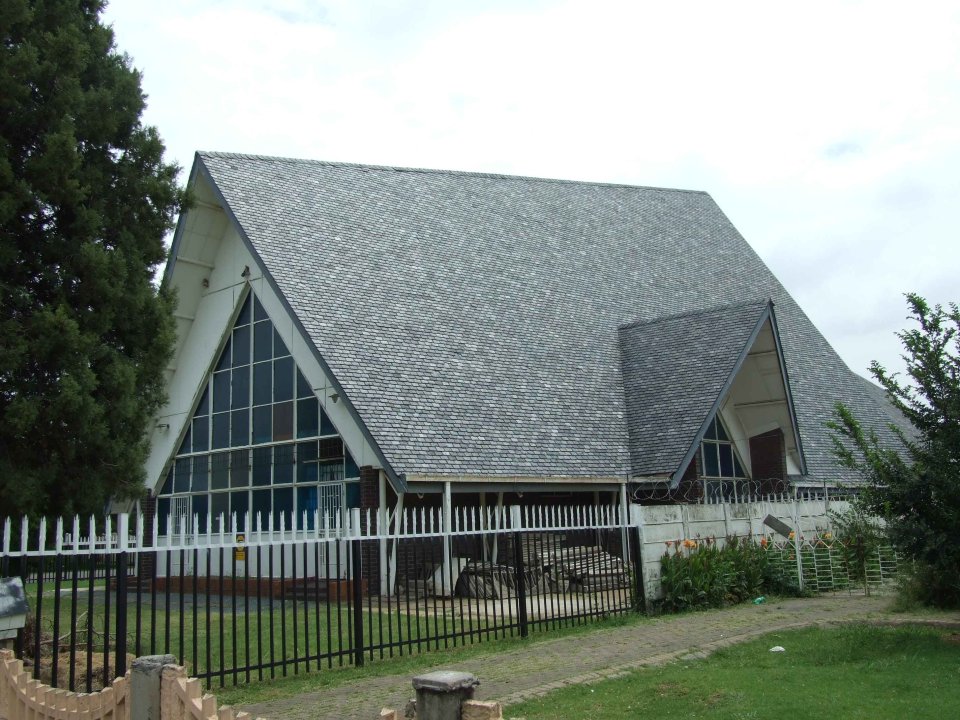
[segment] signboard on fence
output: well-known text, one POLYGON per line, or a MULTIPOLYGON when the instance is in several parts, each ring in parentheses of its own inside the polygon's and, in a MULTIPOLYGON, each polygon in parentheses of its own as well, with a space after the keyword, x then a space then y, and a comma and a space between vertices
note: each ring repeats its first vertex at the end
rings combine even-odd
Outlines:
POLYGON ((239 562, 244 562, 246 558, 246 550, 243 544, 245 541, 245 534, 237 534, 235 541, 237 545, 234 549, 234 559, 239 562))

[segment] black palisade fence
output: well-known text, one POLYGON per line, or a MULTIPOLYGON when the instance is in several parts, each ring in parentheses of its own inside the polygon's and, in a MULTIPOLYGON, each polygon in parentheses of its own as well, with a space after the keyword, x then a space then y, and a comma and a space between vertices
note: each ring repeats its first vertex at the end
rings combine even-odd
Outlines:
POLYGON ((377 513, 348 512, 341 516, 259 517, 209 519, 168 517, 160 520, 167 533, 144 532, 143 516, 118 515, 101 521, 4 522, 0 575, 22 577, 31 611, 14 649, 38 679, 55 687, 91 692, 122 676, 135 656, 172 653, 209 686, 223 686, 382 660, 572 625, 642 608, 637 529, 626 522, 619 507, 462 508, 455 511, 413 509, 395 514, 389 523, 377 513))

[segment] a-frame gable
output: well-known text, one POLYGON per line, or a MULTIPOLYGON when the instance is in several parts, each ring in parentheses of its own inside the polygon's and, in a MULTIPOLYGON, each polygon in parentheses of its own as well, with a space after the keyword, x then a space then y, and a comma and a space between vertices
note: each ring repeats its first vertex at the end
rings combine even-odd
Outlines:
POLYGON ((796 451, 802 473, 805 469, 796 418, 771 301, 760 301, 673 316, 620 327, 621 356, 634 478, 664 481, 676 486, 699 450, 704 436, 729 397, 730 392, 761 334, 770 335, 773 347, 763 353, 774 352, 780 388, 771 390, 778 396, 769 402, 782 403, 787 419, 781 422, 796 451))

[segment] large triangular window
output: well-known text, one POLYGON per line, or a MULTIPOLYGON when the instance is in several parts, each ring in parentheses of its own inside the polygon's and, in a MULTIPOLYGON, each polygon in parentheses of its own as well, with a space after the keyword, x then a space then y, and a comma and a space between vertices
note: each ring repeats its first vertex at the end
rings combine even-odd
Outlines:
POLYGON ((172 510, 197 516, 204 529, 210 516, 213 528, 219 529, 219 518, 223 516, 229 529, 231 515, 236 514, 239 530, 244 530, 244 515, 260 513, 265 527, 269 513, 273 513, 274 530, 279 528, 281 512, 289 528, 291 515, 306 513, 308 524, 313 525, 315 510, 332 517, 339 513, 348 494, 351 500, 359 494, 354 486, 360 471, 338 433, 256 295, 250 291, 244 301, 215 364, 199 391, 199 398, 160 493, 157 505, 161 535, 167 532, 167 517, 172 510))

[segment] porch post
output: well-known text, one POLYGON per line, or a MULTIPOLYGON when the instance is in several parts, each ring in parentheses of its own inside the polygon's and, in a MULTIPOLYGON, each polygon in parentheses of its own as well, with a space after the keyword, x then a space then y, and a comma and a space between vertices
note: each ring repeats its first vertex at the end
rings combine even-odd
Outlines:
POLYGON ((394 538, 391 547, 389 566, 388 593, 393 594, 396 581, 397 565, 397 549, 399 542, 399 536, 402 528, 402 524, 404 499, 404 493, 397 491, 397 502, 394 510, 393 521, 393 532, 394 538))

